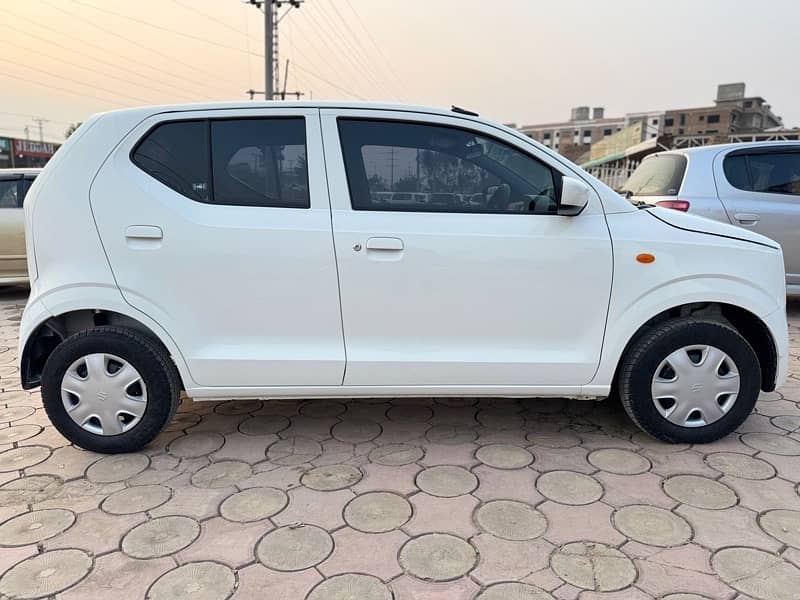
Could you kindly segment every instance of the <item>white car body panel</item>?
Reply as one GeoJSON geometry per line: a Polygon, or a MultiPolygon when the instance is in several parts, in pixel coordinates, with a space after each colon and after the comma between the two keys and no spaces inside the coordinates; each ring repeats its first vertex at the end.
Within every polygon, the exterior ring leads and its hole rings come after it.
{"type": "Polygon", "coordinates": [[[284,103],[242,103],[142,108],[101,115],[90,120],[63,146],[30,190],[25,207],[32,291],[21,325],[20,356],[33,333],[48,318],[79,310],[113,311],[139,322],[165,345],[176,364],[188,395],[199,398],[464,395],[597,397],[607,395],[624,348],[641,325],[660,312],[684,303],[727,302],[760,317],[771,331],[779,357],[777,384],[786,377],[788,351],[780,250],[759,235],[720,224],[638,210],[613,191],[550,150],[512,130],[453,112],[413,107],[288,102],[284,103]],[[467,127],[508,142],[594,189],[589,205],[578,216],[449,214],[352,211],[335,122],[335,115],[377,115],[467,127]],[[133,165],[127,154],[155,121],[195,117],[268,115],[305,115],[312,208],[283,215],[284,209],[205,205],[180,196],[133,165]],[[368,256],[369,237],[400,238],[404,246],[398,258],[368,256]],[[164,235],[160,243],[126,243],[125,231],[130,226],[161,226],[164,235]],[[639,252],[652,252],[657,260],[645,266],[634,259],[639,252]],[[47,211],[38,211],[38,196],[47,196],[47,211]],[[274,281],[289,283],[276,296],[274,281]],[[466,296],[475,300],[466,306],[455,301],[466,296]],[[282,261],[264,261],[263,256],[280,256],[282,261]]]}

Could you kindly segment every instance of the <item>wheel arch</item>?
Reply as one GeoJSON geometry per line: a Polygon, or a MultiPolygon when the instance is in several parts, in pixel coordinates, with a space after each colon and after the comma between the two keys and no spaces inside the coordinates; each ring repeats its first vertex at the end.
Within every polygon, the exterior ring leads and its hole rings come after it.
{"type": "Polygon", "coordinates": [[[761,390],[767,392],[775,390],[776,377],[778,368],[778,352],[777,345],[769,328],[763,320],[748,310],[736,305],[720,302],[694,302],[674,306],[664,310],[650,318],[638,328],[625,345],[617,360],[611,389],[615,389],[620,367],[631,348],[641,336],[658,324],[671,319],[692,316],[721,321],[731,326],[749,342],[756,354],[761,370],[761,390]]]}
{"type": "Polygon", "coordinates": [[[181,357],[168,335],[132,316],[115,310],[94,308],[90,309],[85,308],[66,311],[54,316],[49,316],[36,325],[26,339],[20,357],[20,376],[23,389],[30,389],[40,385],[43,369],[48,357],[61,342],[75,333],[96,327],[110,325],[133,330],[149,338],[165,351],[175,364],[179,375],[181,389],[185,389],[187,373],[181,357]]]}

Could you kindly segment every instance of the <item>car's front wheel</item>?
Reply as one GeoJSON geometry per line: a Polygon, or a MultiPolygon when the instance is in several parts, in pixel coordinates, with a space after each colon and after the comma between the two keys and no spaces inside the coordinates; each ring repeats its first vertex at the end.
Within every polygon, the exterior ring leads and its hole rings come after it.
{"type": "Polygon", "coordinates": [[[723,322],[693,318],[683,318],[667,321],[654,327],[636,340],[626,353],[619,371],[619,392],[623,405],[635,424],[655,437],[668,442],[705,443],[717,440],[733,432],[752,412],[759,394],[761,378],[759,361],[752,347],[736,330],[723,322]]]}
{"type": "Polygon", "coordinates": [[[71,442],[85,449],[105,453],[129,452],[139,449],[154,439],[173,416],[179,401],[180,386],[176,369],[169,356],[156,342],[136,331],[115,327],[98,327],[72,335],[59,345],[47,359],[42,376],[42,401],[48,416],[60,433],[71,442]]]}

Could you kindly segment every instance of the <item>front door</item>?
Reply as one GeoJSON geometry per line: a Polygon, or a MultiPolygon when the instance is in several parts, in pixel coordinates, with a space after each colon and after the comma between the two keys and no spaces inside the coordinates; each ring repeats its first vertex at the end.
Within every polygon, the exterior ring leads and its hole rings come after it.
{"type": "Polygon", "coordinates": [[[160,323],[173,338],[183,354],[194,381],[200,386],[243,387],[341,385],[344,369],[344,354],[338,291],[318,109],[252,109],[157,115],[138,126],[105,163],[91,188],[91,201],[98,228],[118,285],[126,301],[160,323]]]}
{"type": "Polygon", "coordinates": [[[612,278],[611,241],[597,196],[579,217],[556,215],[561,173],[534,146],[528,146],[502,130],[463,119],[413,113],[385,117],[380,111],[322,110],[347,358],[345,385],[475,386],[576,386],[591,381],[599,362],[612,278]]]}
{"type": "Polygon", "coordinates": [[[787,284],[800,285],[800,182],[800,150],[797,146],[779,145],[759,148],[748,148],[717,156],[715,163],[715,175],[719,196],[733,224],[753,230],[780,243],[783,249],[786,270],[787,284]]]}

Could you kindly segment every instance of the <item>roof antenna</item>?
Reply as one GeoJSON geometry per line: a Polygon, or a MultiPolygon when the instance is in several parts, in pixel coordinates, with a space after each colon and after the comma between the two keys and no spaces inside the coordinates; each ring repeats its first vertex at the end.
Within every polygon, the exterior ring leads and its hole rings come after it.
{"type": "Polygon", "coordinates": [[[451,111],[457,113],[472,116],[479,117],[479,114],[477,113],[455,105],[451,105],[451,111]]]}

